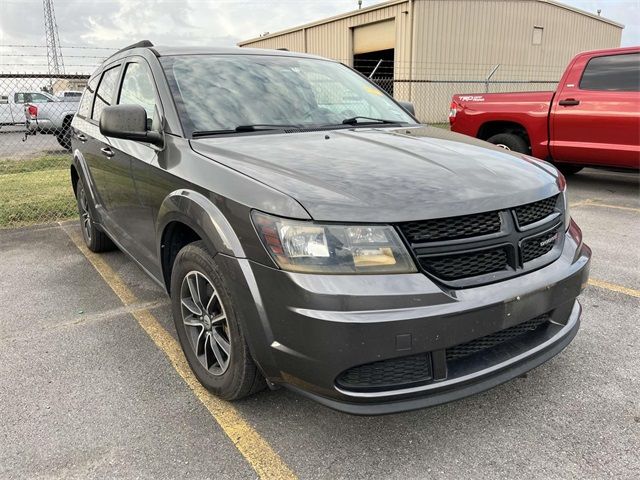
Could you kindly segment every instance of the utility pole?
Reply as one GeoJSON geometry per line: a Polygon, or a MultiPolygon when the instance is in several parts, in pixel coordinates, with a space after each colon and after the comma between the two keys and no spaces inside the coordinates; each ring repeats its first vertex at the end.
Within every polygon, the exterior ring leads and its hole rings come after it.
{"type": "Polygon", "coordinates": [[[53,84],[52,77],[65,73],[63,58],[58,33],[58,27],[56,21],[53,0],[43,0],[45,31],[47,51],[49,82],[49,86],[52,90],[53,84]]]}

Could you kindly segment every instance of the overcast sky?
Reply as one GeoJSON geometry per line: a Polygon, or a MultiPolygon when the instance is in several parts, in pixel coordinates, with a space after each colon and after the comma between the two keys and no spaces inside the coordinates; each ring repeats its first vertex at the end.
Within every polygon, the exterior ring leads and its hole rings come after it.
{"type": "MultiPolygon", "coordinates": [[[[220,45],[235,45],[238,41],[254,37],[267,31],[271,32],[358,8],[356,0],[179,0],[55,0],[55,8],[62,46],[120,47],[145,37],[158,44],[189,45],[199,44],[220,45]]],[[[0,45],[45,45],[41,0],[0,0],[0,45]]],[[[622,45],[640,45],[640,0],[564,0],[566,4],[594,13],[601,8],[603,16],[626,25],[622,39],[622,45]]],[[[16,52],[0,48],[1,64],[19,60],[6,55],[16,52]]],[[[65,58],[65,64],[73,65],[90,62],[90,58],[65,58]]],[[[374,0],[363,0],[363,7],[382,2],[374,0]]],[[[86,55],[98,55],[100,51],[87,51],[86,55]]],[[[44,52],[36,50],[29,50],[34,54],[44,52]]]]}

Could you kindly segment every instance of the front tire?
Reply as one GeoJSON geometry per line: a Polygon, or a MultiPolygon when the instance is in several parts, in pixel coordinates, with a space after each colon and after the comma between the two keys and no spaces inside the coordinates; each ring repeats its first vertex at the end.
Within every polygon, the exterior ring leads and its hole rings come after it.
{"type": "Polygon", "coordinates": [[[174,263],[171,279],[171,297],[174,322],[183,351],[192,370],[200,382],[209,390],[221,398],[228,400],[235,400],[245,397],[263,389],[267,385],[252,358],[240,323],[222,273],[219,269],[202,241],[198,241],[185,246],[178,254],[174,263]]]}
{"type": "Polygon", "coordinates": [[[502,133],[490,137],[487,141],[495,145],[503,148],[507,150],[518,152],[518,153],[529,154],[529,146],[526,140],[520,136],[515,134],[509,133],[502,133]]]}
{"type": "Polygon", "coordinates": [[[82,180],[78,180],[76,191],[76,197],[80,220],[80,224],[84,241],[87,247],[92,251],[97,253],[112,250],[116,247],[109,237],[95,226],[92,215],[92,211],[88,194],[82,180]]]}

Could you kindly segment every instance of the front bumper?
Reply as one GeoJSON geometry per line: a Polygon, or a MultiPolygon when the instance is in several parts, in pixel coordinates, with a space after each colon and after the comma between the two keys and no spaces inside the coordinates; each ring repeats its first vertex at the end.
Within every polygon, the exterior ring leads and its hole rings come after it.
{"type": "Polygon", "coordinates": [[[268,380],[273,383],[282,384],[332,408],[354,414],[381,414],[414,409],[451,401],[488,389],[517,376],[545,362],[567,346],[578,331],[581,308],[576,299],[588,280],[590,249],[582,243],[580,229],[574,223],[567,232],[561,257],[548,266],[522,276],[480,287],[452,290],[437,284],[422,274],[333,276],[288,273],[243,259],[217,256],[227,271],[234,271],[231,289],[245,324],[252,354],[268,380]],[[359,366],[424,353],[430,362],[432,378],[418,385],[368,389],[346,388],[337,380],[344,372],[359,366]],[[542,327],[529,334],[481,351],[460,360],[449,361],[449,349],[505,330],[542,316],[549,321],[542,327]]]}

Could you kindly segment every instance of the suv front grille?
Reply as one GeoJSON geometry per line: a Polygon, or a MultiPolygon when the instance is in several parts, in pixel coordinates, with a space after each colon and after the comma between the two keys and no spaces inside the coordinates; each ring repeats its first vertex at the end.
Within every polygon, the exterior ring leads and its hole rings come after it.
{"type": "Polygon", "coordinates": [[[408,387],[426,383],[432,380],[432,371],[430,354],[425,353],[375,362],[351,368],[342,373],[335,381],[338,386],[347,390],[358,391],[387,390],[408,387]]]}
{"type": "Polygon", "coordinates": [[[478,214],[414,222],[408,222],[402,225],[403,231],[408,240],[412,243],[416,243],[429,241],[450,240],[466,238],[499,232],[501,228],[501,222],[499,212],[495,211],[478,214]]]}
{"type": "Polygon", "coordinates": [[[544,219],[553,213],[556,206],[558,195],[550,197],[541,201],[535,202],[518,207],[514,209],[515,214],[518,221],[519,226],[526,226],[544,219]]]}
{"type": "Polygon", "coordinates": [[[535,331],[544,326],[548,323],[549,318],[546,314],[541,316],[514,326],[485,336],[466,343],[454,346],[446,349],[446,358],[447,362],[457,360],[497,346],[506,342],[511,341],[521,336],[535,331]]]}
{"type": "Polygon", "coordinates": [[[457,255],[437,257],[424,257],[420,259],[421,265],[427,270],[433,273],[440,278],[447,280],[453,280],[480,275],[503,270],[508,269],[507,254],[504,248],[468,253],[457,255]]]}
{"type": "Polygon", "coordinates": [[[541,267],[544,262],[551,263],[560,253],[564,237],[561,228],[563,224],[561,195],[555,195],[539,201],[508,209],[454,217],[401,223],[397,226],[410,245],[423,271],[449,285],[458,288],[493,282],[524,273],[529,269],[541,267]],[[555,257],[546,254],[553,251],[557,253],[555,257]],[[545,260],[529,263],[544,256],[545,260]]]}

